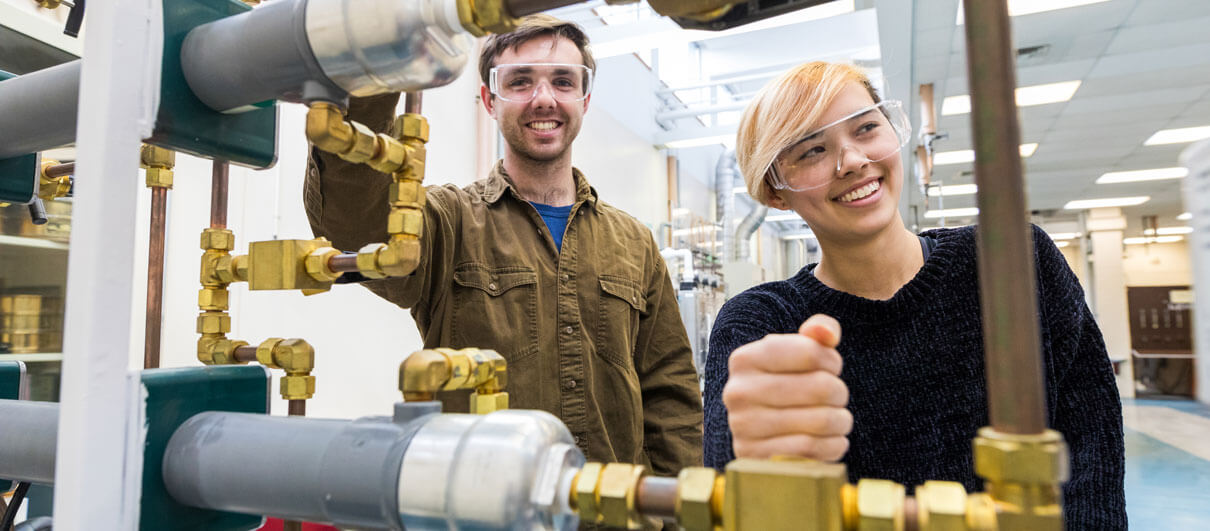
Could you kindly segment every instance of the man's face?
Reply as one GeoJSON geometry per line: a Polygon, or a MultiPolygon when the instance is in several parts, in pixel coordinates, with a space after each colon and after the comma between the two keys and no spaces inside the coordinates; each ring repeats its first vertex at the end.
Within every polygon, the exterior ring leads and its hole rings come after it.
{"type": "MultiPolygon", "coordinates": [[[[552,87],[540,83],[533,99],[528,102],[506,101],[492,95],[487,86],[480,89],[486,109],[497,121],[511,155],[537,162],[552,162],[570,156],[570,147],[579,130],[590,99],[564,102],[555,99],[552,87]]],[[[523,43],[515,49],[507,49],[495,60],[494,65],[526,63],[546,63],[583,64],[582,54],[571,40],[550,35],[537,37],[523,43]]]]}

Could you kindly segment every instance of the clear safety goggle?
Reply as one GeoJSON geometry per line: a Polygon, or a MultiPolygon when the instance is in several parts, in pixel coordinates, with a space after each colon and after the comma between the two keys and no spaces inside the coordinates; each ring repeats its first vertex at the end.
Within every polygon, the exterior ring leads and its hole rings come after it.
{"type": "Polygon", "coordinates": [[[534,99],[541,87],[546,86],[554,99],[564,102],[581,101],[591,93],[593,70],[581,64],[537,63],[524,63],[522,64],[502,64],[491,68],[489,72],[489,89],[492,94],[503,100],[513,102],[528,102],[534,99]]]}
{"type": "Polygon", "coordinates": [[[765,171],[770,183],[776,189],[803,191],[825,186],[840,173],[847,157],[855,155],[862,164],[878,162],[898,153],[911,137],[911,124],[899,101],[887,100],[858,110],[842,118],[817,129],[783,149],[765,171]]]}

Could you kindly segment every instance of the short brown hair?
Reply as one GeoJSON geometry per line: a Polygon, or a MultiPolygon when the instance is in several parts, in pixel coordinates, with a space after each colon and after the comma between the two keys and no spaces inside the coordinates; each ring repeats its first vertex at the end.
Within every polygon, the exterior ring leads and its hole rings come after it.
{"type": "Polygon", "coordinates": [[[595,62],[590,51],[588,37],[580,26],[572,22],[568,22],[546,14],[537,14],[524,17],[516,29],[504,34],[492,34],[484,42],[479,59],[479,71],[483,85],[488,85],[490,72],[497,58],[507,50],[514,49],[535,38],[549,35],[566,38],[574,43],[582,55],[582,62],[588,68],[595,71],[595,62]]]}

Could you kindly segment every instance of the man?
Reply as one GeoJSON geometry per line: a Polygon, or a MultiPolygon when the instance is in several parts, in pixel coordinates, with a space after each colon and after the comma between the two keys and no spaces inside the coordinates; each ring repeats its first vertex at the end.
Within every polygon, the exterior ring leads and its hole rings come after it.
{"type": "MultiPolygon", "coordinates": [[[[486,39],[479,65],[482,101],[506,140],[505,154],[488,177],[460,190],[452,185],[429,187],[426,192],[422,261],[412,276],[365,282],[373,292],[411,311],[427,347],[477,347],[498,350],[508,361],[510,407],[547,410],[564,421],[588,459],[648,464],[655,474],[672,475],[685,466],[701,465],[701,402],[687,337],[679,315],[669,275],[649,230],[635,219],[600,200],[583,175],[571,166],[571,147],[589,103],[594,63],[581,28],[544,15],[528,16],[515,32],[486,39]]],[[[386,240],[388,176],[313,149],[304,197],[314,234],[328,238],[340,249],[355,250],[368,243],[386,240]]],[[[353,100],[348,117],[381,131],[389,126],[399,95],[353,100]]],[[[447,411],[468,411],[465,393],[441,395],[447,411]]]]}

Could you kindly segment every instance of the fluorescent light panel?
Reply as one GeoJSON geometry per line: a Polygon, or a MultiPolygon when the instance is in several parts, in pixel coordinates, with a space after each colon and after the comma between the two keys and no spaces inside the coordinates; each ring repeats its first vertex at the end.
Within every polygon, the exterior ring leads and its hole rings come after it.
{"type": "Polygon", "coordinates": [[[1068,246],[1072,243],[1069,241],[1056,241],[1055,243],[1056,247],[1062,248],[1068,246]]]}
{"type": "Polygon", "coordinates": [[[1159,235],[1163,236],[1170,235],[1175,235],[1188,234],[1193,232],[1193,228],[1188,226],[1181,226],[1179,227],[1160,227],[1156,230],[1148,229],[1144,229],[1144,235],[1148,236],[1159,235]]]}
{"type": "Polygon", "coordinates": [[[959,185],[947,185],[928,187],[928,196],[932,197],[945,196],[970,195],[977,193],[977,185],[973,184],[963,184],[959,185]]]}
{"type": "Polygon", "coordinates": [[[924,217],[930,219],[946,217],[954,218],[969,217],[975,216],[979,213],[979,209],[973,207],[971,208],[941,209],[942,210],[930,210],[925,213],[924,217]]]}
{"type": "Polygon", "coordinates": [[[1082,236],[1082,234],[1078,232],[1069,232],[1067,233],[1053,233],[1049,234],[1052,240],[1058,241],[1063,240],[1070,240],[1078,238],[1082,236]]]}
{"type": "Polygon", "coordinates": [[[794,221],[802,221],[802,219],[799,215],[795,214],[782,214],[780,215],[768,216],[764,218],[764,221],[769,222],[794,221]]]}
{"type": "Polygon", "coordinates": [[[785,240],[789,240],[812,239],[816,239],[816,236],[812,233],[804,233],[800,234],[795,234],[784,236],[780,239],[785,240]]]}
{"type": "MultiPolygon", "coordinates": [[[[1022,107],[1069,101],[1082,83],[1078,80],[1016,88],[1016,102],[1018,107],[1022,107]]],[[[966,114],[971,111],[971,102],[968,94],[947,97],[943,100],[942,111],[943,116],[966,114]]]]}
{"type": "Polygon", "coordinates": [[[1152,135],[1149,139],[1144,142],[1145,147],[1146,146],[1183,143],[1187,143],[1210,138],[1210,126],[1195,127],[1161,130],[1152,135]]]}
{"type": "MultiPolygon", "coordinates": [[[[939,152],[934,154],[933,159],[934,166],[946,165],[972,162],[976,159],[974,150],[956,150],[958,151],[939,152]]],[[[1019,148],[1021,156],[1025,158],[1032,156],[1038,147],[1037,143],[1021,144],[1019,148]]]]}
{"type": "Polygon", "coordinates": [[[1173,236],[1141,237],[1124,238],[1123,243],[1127,245],[1133,245],[1155,243],[1172,243],[1182,241],[1185,237],[1177,235],[1171,235],[1173,236]]]}
{"type": "Polygon", "coordinates": [[[1176,219],[1182,221],[1188,221],[1192,219],[1192,214],[1189,212],[1185,212],[1179,215],[1178,215],[1176,219]]]}
{"type": "Polygon", "coordinates": [[[1096,180],[1096,184],[1105,184],[1162,180],[1184,178],[1188,173],[1188,169],[1181,167],[1171,167],[1167,168],[1159,168],[1153,169],[1105,173],[1096,180]]]}
{"type": "Polygon", "coordinates": [[[1132,206],[1138,205],[1146,202],[1150,200],[1150,196],[1133,196],[1129,197],[1121,197],[1096,199],[1076,200],[1068,202],[1063,209],[1072,210],[1079,210],[1097,208],[1132,206]]]}

